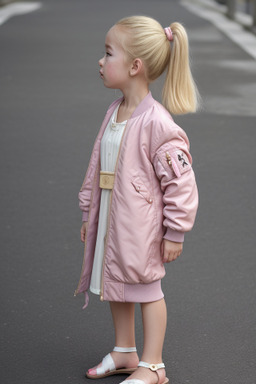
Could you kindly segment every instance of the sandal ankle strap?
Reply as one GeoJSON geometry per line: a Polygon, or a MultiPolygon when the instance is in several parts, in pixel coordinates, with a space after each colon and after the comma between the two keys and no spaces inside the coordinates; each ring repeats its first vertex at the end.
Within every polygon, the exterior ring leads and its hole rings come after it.
{"type": "Polygon", "coordinates": [[[164,363],[152,364],[147,363],[142,361],[140,361],[138,365],[140,367],[148,368],[152,371],[154,372],[158,370],[158,369],[165,368],[165,364],[164,363]]]}
{"type": "Polygon", "coordinates": [[[119,352],[123,353],[130,352],[135,352],[137,351],[136,347],[127,347],[129,348],[123,347],[119,347],[115,346],[113,350],[115,352],[119,352]]]}

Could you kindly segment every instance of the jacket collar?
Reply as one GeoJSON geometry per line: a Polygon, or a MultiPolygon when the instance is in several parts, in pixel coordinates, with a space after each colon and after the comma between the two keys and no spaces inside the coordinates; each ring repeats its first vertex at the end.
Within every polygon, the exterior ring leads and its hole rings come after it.
{"type": "Polygon", "coordinates": [[[149,91],[149,93],[147,95],[140,103],[134,111],[131,117],[132,118],[136,117],[141,114],[145,112],[147,109],[153,105],[155,101],[152,96],[151,91],[149,91]]]}
{"type": "MultiPolygon", "coordinates": [[[[133,113],[129,120],[138,116],[143,113],[154,104],[155,101],[152,95],[150,90],[149,92],[136,108],[133,113]]],[[[109,119],[109,115],[111,115],[119,103],[120,104],[124,99],[124,97],[120,97],[120,98],[114,101],[111,105],[108,111],[106,118],[106,120],[109,119]]]]}

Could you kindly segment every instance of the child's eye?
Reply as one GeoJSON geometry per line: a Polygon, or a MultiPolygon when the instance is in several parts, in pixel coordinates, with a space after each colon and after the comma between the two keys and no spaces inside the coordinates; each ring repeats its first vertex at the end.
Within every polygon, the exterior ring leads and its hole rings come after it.
{"type": "Polygon", "coordinates": [[[105,54],[106,56],[110,56],[112,55],[108,52],[106,52],[105,54]]]}

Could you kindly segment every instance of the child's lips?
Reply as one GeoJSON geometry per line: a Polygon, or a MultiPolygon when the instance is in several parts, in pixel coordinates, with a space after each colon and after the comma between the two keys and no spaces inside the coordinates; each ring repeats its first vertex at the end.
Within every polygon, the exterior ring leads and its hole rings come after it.
{"type": "Polygon", "coordinates": [[[102,77],[103,79],[103,73],[100,71],[99,71],[101,79],[102,77]]]}

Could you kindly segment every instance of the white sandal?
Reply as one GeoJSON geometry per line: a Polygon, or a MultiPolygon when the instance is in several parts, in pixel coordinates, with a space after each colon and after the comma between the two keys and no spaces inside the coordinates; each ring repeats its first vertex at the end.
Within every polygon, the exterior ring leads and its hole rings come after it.
{"type": "MultiPolygon", "coordinates": [[[[122,368],[116,369],[115,364],[112,357],[110,353],[104,357],[102,361],[102,365],[99,367],[95,368],[96,372],[95,376],[89,373],[90,369],[86,372],[86,376],[91,379],[98,379],[117,374],[127,374],[129,375],[133,373],[137,368],[138,367],[130,368],[122,368]]],[[[126,353],[133,352],[137,352],[137,351],[136,347],[125,348],[121,347],[114,347],[113,351],[116,352],[126,353]]]]}
{"type": "MultiPolygon", "coordinates": [[[[164,363],[155,364],[151,364],[141,361],[140,361],[138,365],[138,367],[140,367],[149,368],[151,371],[156,372],[157,376],[158,376],[158,380],[157,384],[168,384],[169,382],[169,380],[165,375],[163,371],[158,372],[158,370],[165,367],[164,363]]],[[[129,379],[119,383],[122,384],[146,384],[145,382],[139,379],[129,379]]]]}

